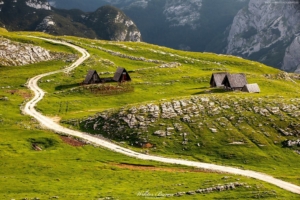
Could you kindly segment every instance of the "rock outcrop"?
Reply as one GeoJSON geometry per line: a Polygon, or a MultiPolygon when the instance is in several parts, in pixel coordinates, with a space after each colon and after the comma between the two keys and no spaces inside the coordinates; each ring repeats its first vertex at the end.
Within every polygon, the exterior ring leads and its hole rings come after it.
{"type": "Polygon", "coordinates": [[[167,21],[171,22],[171,26],[185,26],[185,25],[189,26],[193,29],[195,29],[200,25],[199,22],[201,15],[199,11],[201,10],[202,6],[202,0],[180,1],[182,0],[167,0],[165,6],[164,12],[163,12],[166,17],[167,21]]]}
{"type": "Polygon", "coordinates": [[[125,15],[122,11],[114,7],[110,6],[103,6],[94,12],[87,15],[84,20],[88,27],[95,27],[94,30],[98,36],[104,39],[118,41],[137,41],[137,42],[141,41],[141,34],[137,27],[132,20],[125,15]]]}
{"type": "Polygon", "coordinates": [[[38,0],[27,0],[26,3],[27,6],[37,9],[51,10],[51,8],[50,4],[46,1],[47,2],[43,1],[45,2],[38,0]]]}
{"type": "MultiPolygon", "coordinates": [[[[225,136],[228,131],[233,132],[251,132],[260,135],[264,135],[268,138],[273,138],[275,143],[279,143],[285,141],[285,137],[296,138],[300,136],[299,124],[292,122],[300,117],[300,111],[299,107],[300,99],[295,98],[288,102],[278,99],[274,100],[249,98],[241,99],[220,99],[213,96],[205,97],[195,96],[189,99],[164,101],[158,105],[152,104],[142,105],[129,108],[123,108],[118,111],[107,111],[83,120],[79,123],[82,129],[91,131],[97,134],[101,134],[105,137],[119,141],[127,141],[133,145],[141,146],[145,143],[154,141],[157,146],[162,146],[164,141],[178,141],[183,147],[190,146],[194,146],[201,147],[201,134],[225,136]],[[157,137],[162,138],[160,143],[157,137]]],[[[264,146],[269,144],[260,137],[246,139],[245,136],[243,140],[236,138],[225,138],[228,145],[242,145],[252,143],[258,146],[264,146]]],[[[73,124],[72,120],[63,123],[73,124]]],[[[76,119],[74,125],[78,126],[78,122],[76,119]]]]}
{"type": "Polygon", "coordinates": [[[285,71],[293,72],[294,71],[300,74],[300,38],[298,35],[287,49],[286,49],[283,61],[282,69],[285,71]]]}
{"type": "Polygon", "coordinates": [[[249,5],[245,8],[239,11],[239,12],[235,17],[232,24],[228,38],[228,44],[226,53],[229,54],[238,55],[247,58],[253,59],[275,67],[294,72],[297,68],[299,64],[298,61],[300,58],[299,53],[297,57],[295,50],[299,45],[297,39],[295,39],[300,30],[299,22],[300,18],[299,1],[293,1],[287,2],[284,0],[272,0],[268,1],[254,0],[250,0],[249,5]]]}
{"type": "Polygon", "coordinates": [[[42,48],[38,46],[36,46],[29,44],[25,44],[21,43],[13,42],[7,39],[0,38],[0,65],[5,66],[17,66],[22,65],[31,64],[43,61],[51,60],[52,58],[49,51],[42,48]]]}

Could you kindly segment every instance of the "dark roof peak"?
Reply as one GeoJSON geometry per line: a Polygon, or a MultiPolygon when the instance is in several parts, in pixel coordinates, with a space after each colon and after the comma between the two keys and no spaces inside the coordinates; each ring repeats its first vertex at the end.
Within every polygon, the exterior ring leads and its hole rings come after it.
{"type": "Polygon", "coordinates": [[[121,67],[118,67],[114,75],[114,76],[113,80],[117,82],[127,81],[131,81],[131,79],[128,73],[125,68],[121,67]]]}
{"type": "Polygon", "coordinates": [[[246,75],[243,73],[237,73],[233,74],[227,74],[223,82],[221,83],[223,84],[227,86],[227,87],[236,88],[242,88],[247,84],[246,75]]]}
{"type": "Polygon", "coordinates": [[[85,79],[83,83],[86,84],[97,83],[101,82],[101,80],[96,70],[89,70],[85,79]]]}

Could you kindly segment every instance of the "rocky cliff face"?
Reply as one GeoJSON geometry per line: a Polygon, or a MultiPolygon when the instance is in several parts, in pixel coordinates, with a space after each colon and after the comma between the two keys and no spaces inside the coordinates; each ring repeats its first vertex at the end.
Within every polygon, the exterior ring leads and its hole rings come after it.
{"type": "MultiPolygon", "coordinates": [[[[99,5],[110,4],[119,7],[129,16],[133,19],[141,31],[144,41],[179,49],[197,51],[207,51],[237,55],[250,59],[259,61],[271,66],[291,72],[297,70],[300,63],[298,61],[298,42],[297,38],[300,32],[300,9],[299,0],[231,0],[191,0],[187,1],[177,0],[87,0],[85,4],[80,4],[81,0],[72,0],[72,7],[80,6],[86,9],[93,9],[93,5],[99,5]]],[[[68,7],[71,0],[54,0],[57,6],[64,7],[68,7]]]]}
{"type": "Polygon", "coordinates": [[[46,1],[34,0],[28,0],[25,2],[27,6],[37,9],[51,10],[51,6],[50,5],[47,1],[45,2],[46,1]]]}
{"type": "Polygon", "coordinates": [[[0,38],[0,65],[5,66],[17,66],[30,64],[37,63],[43,61],[51,60],[52,58],[49,51],[46,50],[38,46],[36,46],[28,44],[13,42],[7,39],[0,38]]]}
{"type": "Polygon", "coordinates": [[[163,12],[166,17],[167,21],[171,22],[171,26],[183,26],[187,25],[191,27],[193,29],[195,29],[200,25],[199,22],[201,14],[201,10],[202,6],[202,0],[192,0],[188,1],[174,0],[167,0],[165,5],[164,12],[163,12]]]}
{"type": "Polygon", "coordinates": [[[282,69],[286,71],[295,71],[296,73],[300,73],[300,39],[298,35],[288,47],[285,52],[285,53],[283,61],[282,69]]]}
{"type": "Polygon", "coordinates": [[[226,53],[229,54],[239,55],[246,58],[254,59],[272,66],[283,69],[287,71],[295,71],[299,65],[300,55],[297,55],[299,44],[296,38],[300,31],[300,26],[299,22],[300,18],[299,2],[298,1],[272,0],[268,1],[254,0],[250,0],[249,5],[245,8],[239,11],[233,21],[228,38],[228,44],[226,53]]]}
{"type": "Polygon", "coordinates": [[[58,8],[80,8],[94,11],[95,7],[102,6],[107,4],[115,6],[123,10],[136,24],[141,32],[144,41],[160,45],[178,49],[196,51],[212,51],[220,54],[226,45],[226,42],[224,33],[238,11],[247,4],[248,0],[190,0],[186,1],[180,0],[87,0],[83,2],[82,0],[52,0],[58,8]]]}
{"type": "Polygon", "coordinates": [[[122,11],[111,6],[103,6],[94,12],[90,14],[85,17],[86,24],[90,27],[95,27],[94,29],[97,35],[98,35],[102,38],[110,40],[121,41],[141,41],[141,34],[137,27],[132,20],[125,15],[122,11]]]}

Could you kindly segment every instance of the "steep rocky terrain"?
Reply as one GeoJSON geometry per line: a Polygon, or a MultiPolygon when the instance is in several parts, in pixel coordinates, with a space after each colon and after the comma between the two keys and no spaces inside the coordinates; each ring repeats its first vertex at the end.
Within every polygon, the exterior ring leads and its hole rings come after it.
{"type": "Polygon", "coordinates": [[[78,10],[63,10],[52,8],[47,0],[38,1],[36,0],[20,0],[16,1],[6,0],[2,0],[0,4],[0,24],[7,29],[11,31],[25,30],[30,31],[41,31],[56,35],[71,35],[91,38],[95,38],[109,40],[141,41],[141,34],[134,22],[129,18],[120,10],[111,6],[102,7],[95,11],[96,12],[89,13],[78,10]]]}
{"type": "Polygon", "coordinates": [[[299,1],[291,1],[287,2],[283,0],[278,1],[278,0],[265,1],[257,0],[250,0],[249,5],[240,11],[239,12],[234,19],[228,38],[228,44],[226,53],[237,55],[256,60],[287,71],[292,72],[299,70],[300,59],[299,52],[299,45],[298,36],[300,29],[299,23],[300,17],[299,1]]]}
{"type": "Polygon", "coordinates": [[[34,46],[34,45],[15,42],[13,42],[10,40],[2,38],[0,38],[0,66],[17,66],[36,63],[53,59],[55,57],[51,56],[51,55],[49,51],[42,48],[38,46],[34,46]]]}
{"type": "Polygon", "coordinates": [[[94,10],[94,6],[109,4],[119,7],[128,15],[133,19],[140,29],[143,35],[143,39],[147,42],[163,45],[178,49],[197,51],[209,51],[217,53],[224,53],[236,55],[262,62],[271,66],[290,72],[299,72],[299,43],[297,38],[299,34],[299,21],[300,17],[299,0],[293,0],[289,1],[283,0],[271,0],[267,1],[257,0],[194,0],[190,1],[170,0],[128,0],[124,1],[114,0],[90,0],[83,3],[78,0],[77,1],[63,0],[58,1],[53,0],[58,7],[79,7],[89,10],[94,10]]]}
{"type": "Polygon", "coordinates": [[[58,8],[79,8],[91,11],[95,11],[95,7],[109,4],[120,8],[130,17],[131,17],[141,31],[144,41],[151,43],[162,45],[178,49],[197,51],[205,51],[222,52],[226,45],[226,37],[224,33],[236,14],[242,7],[246,5],[248,0],[228,0],[224,1],[216,0],[192,0],[188,1],[174,0],[128,0],[124,1],[116,0],[90,0],[83,2],[79,0],[52,0],[58,8]]]}

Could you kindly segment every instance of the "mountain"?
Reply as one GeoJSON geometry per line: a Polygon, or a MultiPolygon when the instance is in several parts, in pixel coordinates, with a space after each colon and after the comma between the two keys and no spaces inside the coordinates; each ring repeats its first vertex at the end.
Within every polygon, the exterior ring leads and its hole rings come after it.
{"type": "Polygon", "coordinates": [[[78,10],[65,10],[53,8],[49,5],[52,5],[45,0],[20,0],[16,1],[6,0],[2,0],[0,4],[0,24],[7,29],[13,31],[25,30],[28,31],[41,31],[56,35],[71,35],[91,38],[95,38],[108,40],[133,41],[141,41],[141,34],[134,22],[120,10],[111,6],[105,6],[100,8],[93,12],[85,12],[78,10]]]}
{"type": "Polygon", "coordinates": [[[299,25],[300,16],[299,1],[293,1],[287,2],[283,0],[272,0],[267,2],[259,0],[250,0],[248,6],[239,11],[239,12],[235,17],[232,24],[228,38],[228,45],[226,51],[227,54],[232,54],[259,61],[274,67],[282,69],[286,71],[292,72],[300,70],[300,46],[299,42],[300,24],[299,25]]]}
{"type": "Polygon", "coordinates": [[[52,1],[58,7],[79,7],[88,10],[93,9],[92,5],[97,6],[108,4],[116,6],[120,8],[129,16],[133,19],[141,31],[144,41],[183,50],[198,51],[210,51],[210,52],[231,54],[262,62],[271,66],[290,72],[300,72],[300,47],[298,35],[300,30],[298,21],[300,16],[299,1],[297,0],[288,1],[284,0],[271,0],[267,1],[257,0],[191,0],[187,1],[175,0],[128,0],[124,1],[116,0],[89,0],[84,2],[77,0],[71,1],[67,0],[52,1]]]}
{"type": "Polygon", "coordinates": [[[220,53],[227,45],[227,35],[225,33],[227,29],[231,24],[234,17],[240,9],[247,5],[248,0],[191,0],[187,1],[177,0],[127,0],[123,1],[119,0],[88,0],[83,2],[79,0],[52,0],[52,4],[59,8],[79,8],[90,11],[94,9],[95,7],[107,4],[115,6],[123,10],[137,25],[143,36],[143,40],[147,42],[170,47],[178,49],[194,51],[210,51],[220,53]]]}
{"type": "MultiPolygon", "coordinates": [[[[24,9],[20,10],[26,20],[14,20],[17,12],[10,12],[0,17],[8,20],[0,20],[9,30],[31,30],[45,31],[49,33],[60,35],[71,35],[112,40],[123,40],[140,41],[143,34],[143,41],[182,50],[212,52],[236,55],[253,60],[290,72],[300,72],[300,48],[299,37],[300,28],[298,23],[300,16],[299,1],[273,0],[268,1],[254,0],[191,0],[187,1],[175,0],[91,0],[84,1],[78,0],[54,0],[42,3],[32,3],[37,1],[32,0],[25,2],[28,8],[38,10],[41,18],[37,17],[24,9]],[[57,8],[79,8],[86,11],[75,10],[62,10],[57,8]],[[122,13],[122,19],[118,20],[118,13],[122,13]],[[112,6],[122,9],[126,15],[117,9],[112,6]],[[96,10],[99,6],[108,5],[109,5],[96,10]],[[52,9],[49,5],[57,7],[52,9]],[[127,14],[133,21],[126,17],[127,14]],[[13,26],[13,29],[6,26],[13,26]]],[[[11,5],[20,3],[7,1],[11,5]]],[[[1,12],[3,14],[5,4],[4,4],[1,12]]]]}

